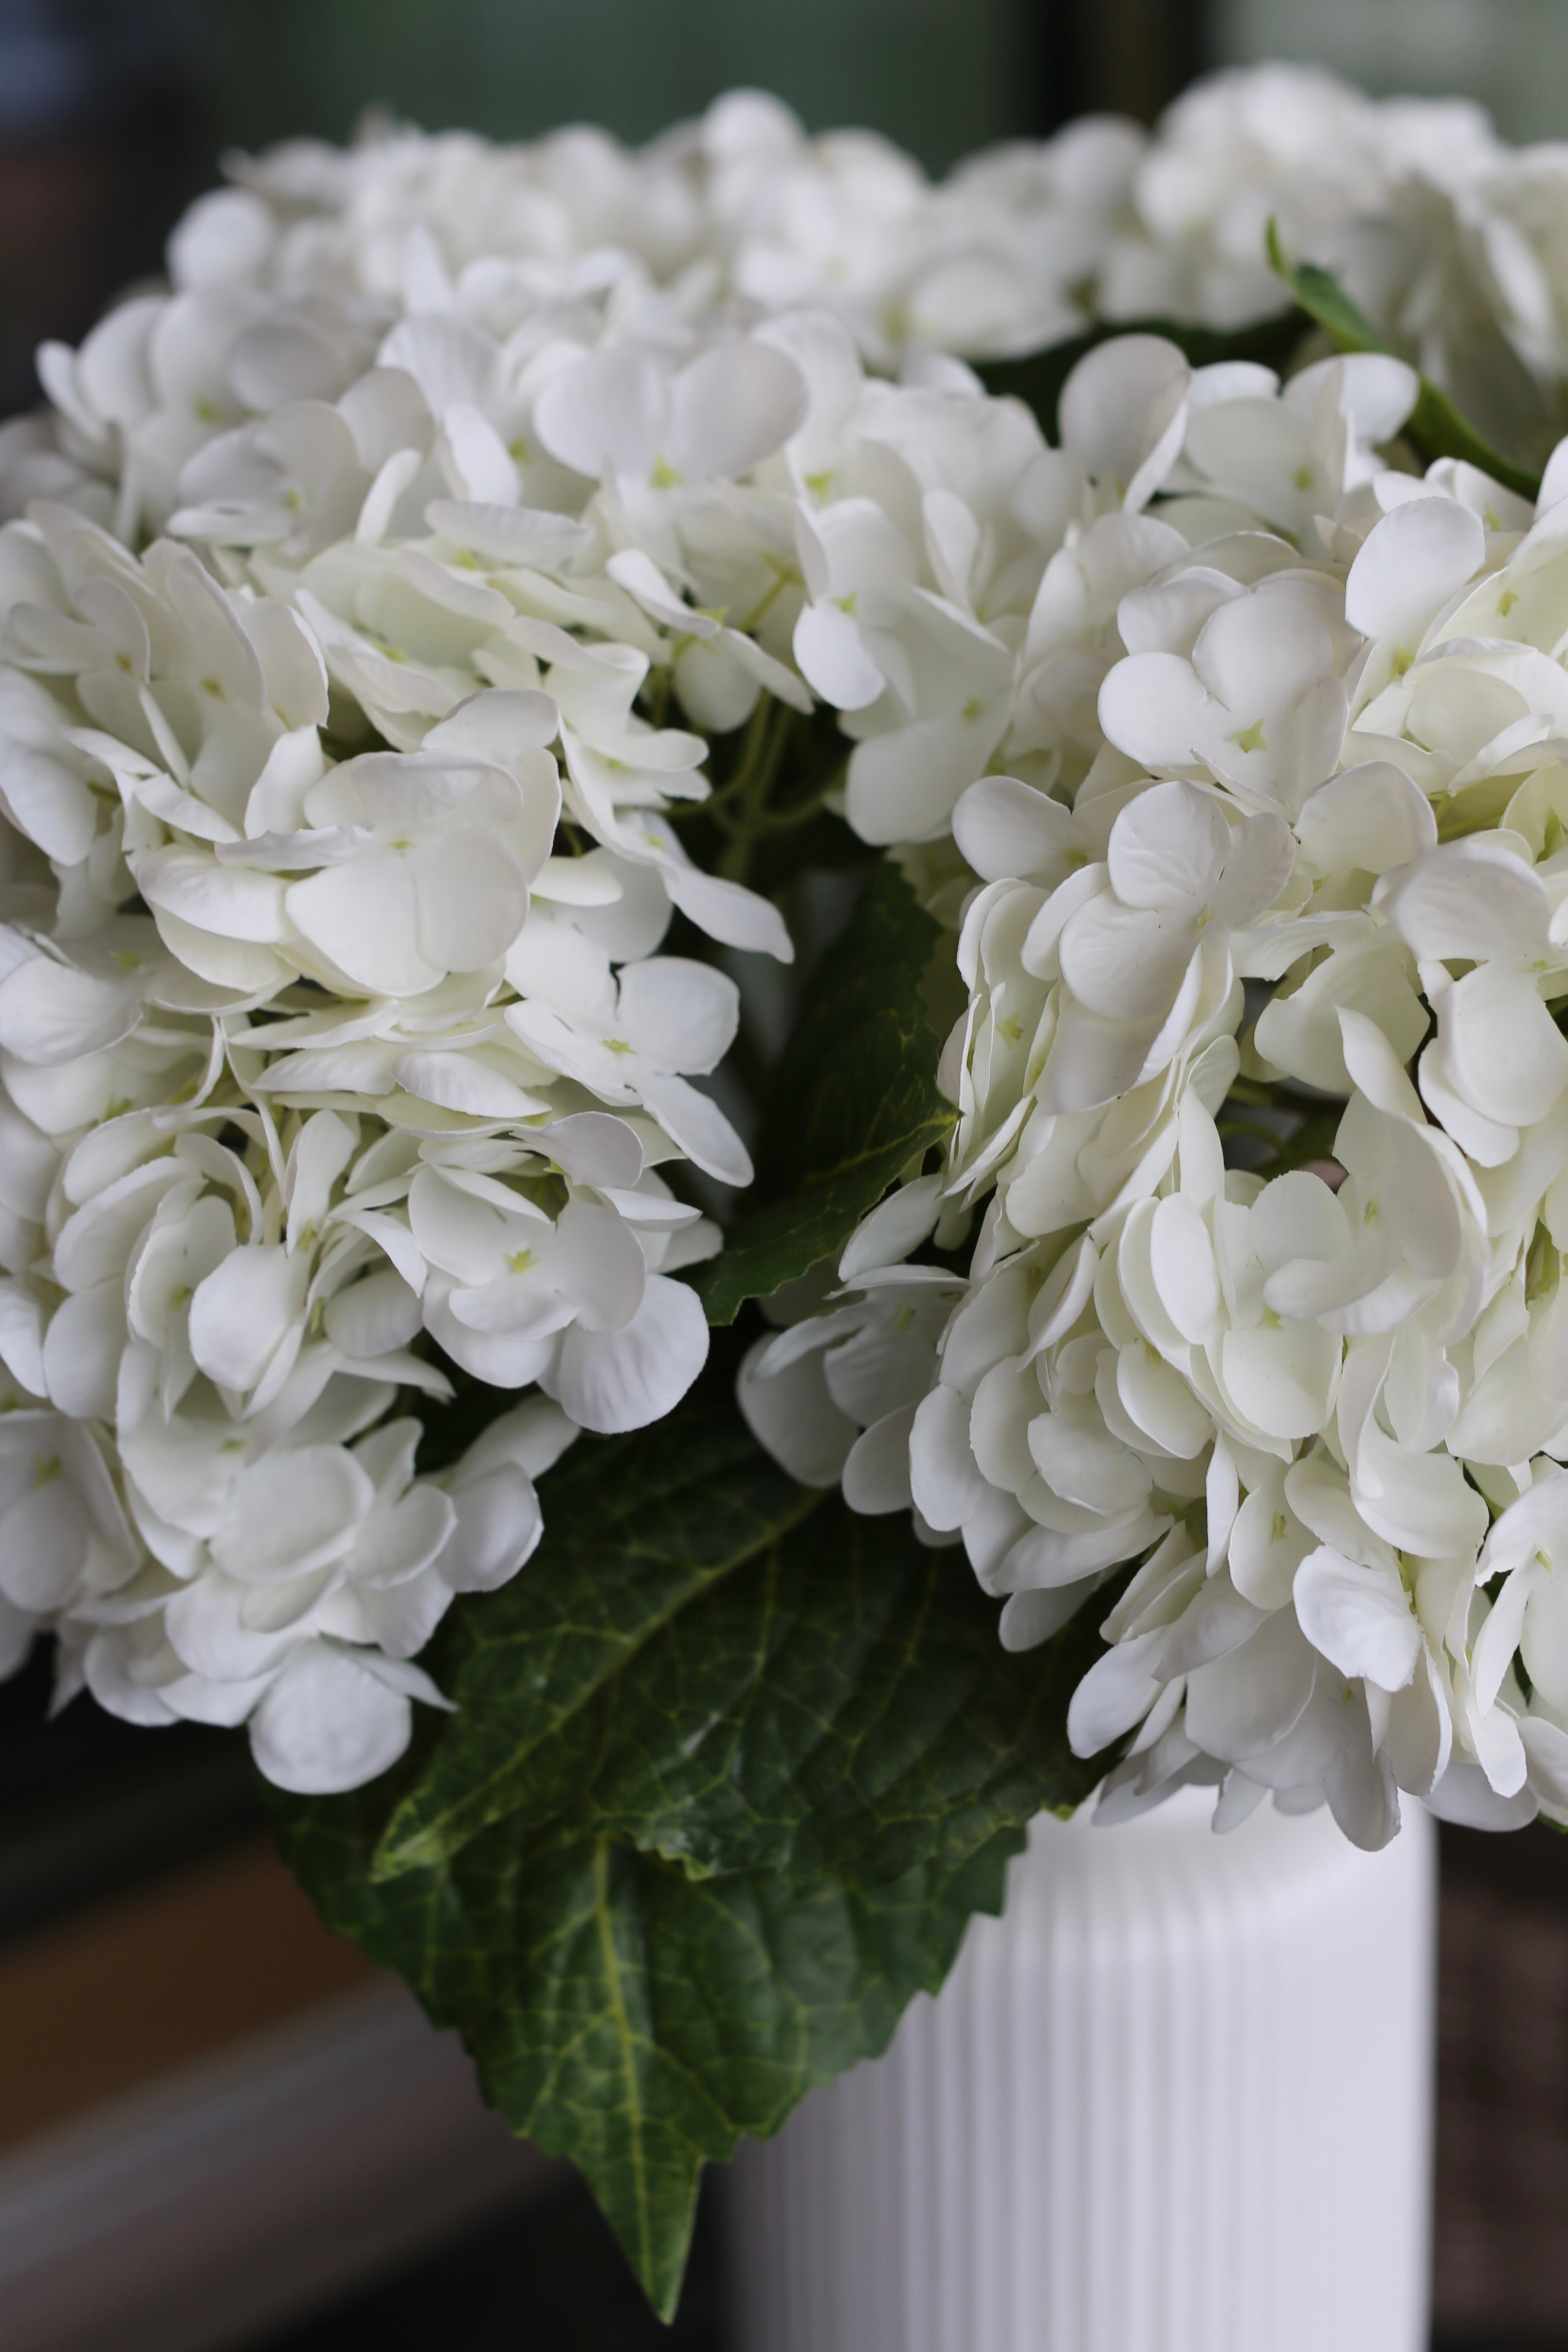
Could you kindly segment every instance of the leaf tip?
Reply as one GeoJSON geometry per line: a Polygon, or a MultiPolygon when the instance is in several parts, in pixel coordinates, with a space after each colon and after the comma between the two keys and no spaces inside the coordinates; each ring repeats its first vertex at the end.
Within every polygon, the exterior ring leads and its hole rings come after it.
{"type": "Polygon", "coordinates": [[[680,2169],[686,2177],[679,2182],[665,2181],[662,2194],[651,2202],[626,2194],[626,2183],[613,2169],[607,2177],[576,2155],[573,2156],[655,2315],[666,2327],[673,2324],[678,2314],[695,2229],[699,2189],[704,2165],[700,2158],[680,2169]]]}
{"type": "Polygon", "coordinates": [[[1285,255],[1279,232],[1278,215],[1271,214],[1267,223],[1265,242],[1268,260],[1272,270],[1288,284],[1294,286],[1294,272],[1285,255]]]}

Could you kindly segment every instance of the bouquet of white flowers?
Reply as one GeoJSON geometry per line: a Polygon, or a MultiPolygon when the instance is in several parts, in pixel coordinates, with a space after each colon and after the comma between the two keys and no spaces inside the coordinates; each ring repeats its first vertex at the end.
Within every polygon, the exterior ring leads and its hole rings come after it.
{"type": "Polygon", "coordinates": [[[1475,1823],[1568,1815],[1568,443],[1533,474],[1564,417],[1561,177],[1461,109],[1378,107],[1319,78],[1270,71],[1200,87],[1152,137],[1103,121],[976,162],[937,188],[879,141],[807,138],[772,101],[742,95],[639,156],[584,131],[512,150],[405,133],[247,162],[174,232],[170,280],[39,362],[50,407],[0,434],[0,1649],[12,1667],[49,1632],[59,1684],[136,1722],[246,1726],[291,1857],[324,1911],[462,2031],[509,2119],[581,2162],[657,2302],[673,2304],[700,2168],[888,2037],[912,1992],[936,1985],[1043,1805],[1118,1820],[1196,1781],[1226,1829],[1268,1795],[1375,1847],[1397,1831],[1401,1792],[1475,1823]],[[1492,450],[1454,403],[1472,379],[1519,455],[1492,450]]]}

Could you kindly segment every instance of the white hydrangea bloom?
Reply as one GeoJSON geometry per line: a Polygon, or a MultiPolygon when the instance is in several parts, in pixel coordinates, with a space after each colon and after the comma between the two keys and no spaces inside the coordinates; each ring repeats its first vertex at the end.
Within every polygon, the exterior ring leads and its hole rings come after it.
{"type": "MultiPolygon", "coordinates": [[[[952,822],[971,873],[957,954],[971,1002],[942,1065],[958,1116],[944,1170],[889,1196],[844,1257],[842,1303],[759,1346],[742,1380],[752,1425],[805,1478],[842,1481],[855,1507],[897,1508],[905,1478],[924,1538],[961,1540],[1016,1647],[1047,1638],[1124,1563],[1138,1566],[1101,1627],[1111,1646],[1074,1698],[1068,1731],[1082,1754],[1114,1749],[1099,1807],[1112,1821],[1187,1780],[1218,1784],[1221,1828],[1272,1790],[1287,1810],[1328,1801],[1348,1836],[1375,1846],[1396,1830],[1401,1790],[1471,1822],[1568,1816],[1551,1576],[1568,1428],[1563,1243],[1568,1236],[1568,935],[1561,646],[1568,572],[1559,462],[1535,510],[1451,462],[1420,481],[1380,471],[1370,445],[1397,427],[1415,390],[1408,373],[1383,362],[1312,371],[1286,394],[1244,371],[1206,400],[1171,366],[1179,427],[1142,515],[1144,572],[1127,577],[1127,509],[1068,527],[1038,593],[1079,614],[1098,703],[1075,760],[968,784],[952,822]],[[1339,1101],[1322,1160],[1282,1174],[1226,1164],[1226,1096],[1250,1085],[1300,1117],[1339,1101]],[[910,1302],[897,1395],[840,1395],[835,1360],[898,1299],[910,1302]],[[984,1202],[966,1281],[919,1254],[984,1202]],[[1124,535],[1099,591],[1082,553],[1114,523],[1124,535]]],[[[1130,350],[1125,385],[1156,378],[1152,356],[1130,350]]]]}
{"type": "Polygon", "coordinates": [[[1365,310],[1501,438],[1547,435],[1560,416],[1568,362],[1561,253],[1565,178],[1556,148],[1509,149],[1474,104],[1372,99],[1320,68],[1277,64],[1213,74],[1186,91],[1152,131],[1102,117],[972,158],[938,184],[883,138],[848,131],[812,137],[778,100],[737,91],[639,152],[584,127],[505,147],[466,135],[383,127],[345,152],[299,141],[235,166],[240,185],[198,199],[170,239],[171,295],[138,295],[73,353],[51,347],[44,370],[63,427],[55,446],[16,438],[0,459],[22,499],[81,485],[98,518],[137,521],[163,522],[179,467],[204,444],[296,402],[335,402],[397,318],[443,314],[547,346],[552,311],[570,336],[610,310],[668,330],[723,314],[830,306],[881,372],[937,352],[981,358],[1039,351],[1099,320],[1178,319],[1227,331],[1269,317],[1282,307],[1263,248],[1265,225],[1276,217],[1289,249],[1333,268],[1365,310]]]}
{"type": "MultiPolygon", "coordinates": [[[[1,1344],[43,1504],[21,1514],[10,1648],[43,1622],[61,1634],[62,1672],[134,1720],[247,1722],[262,1769],[294,1789],[346,1788],[383,1769],[408,1738],[411,1699],[440,1696],[412,1661],[456,1591],[490,1586],[523,1565],[541,1529],[531,1480],[579,1428],[633,1429],[668,1412],[706,1360],[706,1319],[678,1270],[718,1247],[718,1230],[656,1172],[683,1158],[728,1184],[751,1181],[748,1154],[700,1079],[722,1059],[737,1025],[735,984],[709,965],[656,953],[676,905],[721,938],[788,955],[788,935],[765,901],[691,865],[663,810],[708,792],[703,739],[641,718],[633,704],[665,636],[607,568],[618,538],[569,510],[614,495],[556,467],[567,512],[524,507],[522,477],[479,407],[456,397],[500,363],[480,329],[434,321],[401,368],[366,349],[340,404],[290,399],[182,455],[172,527],[139,558],[79,509],[40,503],[0,534],[0,763],[8,858],[0,1022],[6,1175],[1,1344]],[[442,1483],[414,1475],[415,1422],[389,1422],[400,1392],[448,1393],[442,1360],[495,1388],[540,1391],[442,1483]],[[565,814],[597,848],[557,853],[565,814]]],[[[802,379],[781,352],[728,341],[711,347],[697,437],[745,403],[723,370],[759,366],[787,403],[723,461],[744,471],[799,418],[802,379]]],[[[725,510],[713,479],[652,510],[667,560],[699,510],[725,510]]],[[[806,691],[749,636],[748,708],[767,682],[806,691]]],[[[683,388],[703,358],[650,358],[640,382],[683,388]]],[[[95,453],[131,478],[126,436],[95,453]]]]}
{"type": "Polygon", "coordinates": [[[1566,453],[1533,508],[1468,465],[1389,470],[1418,383],[1399,359],[1198,368],[1148,333],[1097,348],[1063,388],[1059,448],[963,362],[1036,351],[1100,316],[1242,323],[1279,308],[1262,228],[1337,269],[1372,316],[1508,438],[1549,437],[1567,375],[1558,163],[1505,151],[1473,109],[1369,100],[1289,68],[1212,79],[1145,134],[1106,121],[976,159],[939,186],[880,140],[806,131],[774,100],[740,93],[637,154],[587,131],[511,148],[394,130],[345,152],[296,142],[192,209],[170,244],[170,281],[40,362],[51,410],[0,438],[0,1321],[6,1391],[0,1666],[53,1627],[65,1677],[133,1720],[246,1723],[263,1770],[296,1790],[349,1788],[392,1761],[436,1687],[413,1662],[455,1593],[504,1581],[540,1539],[534,1481],[574,1434],[657,1423],[700,1370],[708,1332],[682,1269],[720,1245],[680,1177],[746,1184],[748,1150],[710,1088],[737,1033],[738,989],[717,964],[661,949],[677,917],[728,953],[792,954],[777,908],[690,855],[681,825],[714,799],[708,739],[748,730],[719,794],[761,789],[790,713],[836,712],[846,763],[816,800],[904,864],[953,934],[967,1003],[940,1071],[957,1116],[943,1169],[902,1184],[848,1245],[837,1298],[758,1344],[741,1378],[751,1424],[795,1475],[963,1549],[1025,1649],[1127,1570],[1068,1727],[1085,1754],[1119,1743],[1100,1803],[1108,1820],[1190,1779],[1218,1785],[1221,1826],[1271,1790],[1375,1845],[1396,1827],[1400,1790],[1469,1819],[1568,1818],[1557,1490],[1568,1455],[1568,793],[1566,453]],[[458,1375],[518,1397],[449,1473],[418,1474],[409,1402],[458,1375]]]}

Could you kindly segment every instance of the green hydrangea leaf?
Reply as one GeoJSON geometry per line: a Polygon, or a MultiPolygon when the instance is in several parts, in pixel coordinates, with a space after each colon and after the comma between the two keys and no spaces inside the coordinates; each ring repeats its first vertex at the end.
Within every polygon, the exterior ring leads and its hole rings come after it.
{"type": "Polygon", "coordinates": [[[784,1534],[819,1505],[821,1496],[797,1486],[757,1445],[727,1397],[716,1405],[699,1393],[651,1430],[615,1440],[581,1440],[542,1486],[547,1540],[535,1560],[500,1591],[465,1601],[427,1661],[459,1713],[425,1736],[427,1761],[389,1821],[377,1867],[389,1874],[444,1859],[504,1813],[525,1806],[535,1826],[562,1811],[556,1793],[581,1764],[586,1725],[598,1723],[597,1702],[610,1703],[637,1654],[696,1598],[747,1563],[764,1560],[784,1534]]]}
{"type": "Polygon", "coordinates": [[[567,1798],[575,1822],[621,1836],[700,1877],[743,1869],[783,1869],[798,1878],[826,1870],[887,1881],[928,1860],[956,1870],[1000,1829],[1017,1827],[1043,1807],[1078,1802],[1099,1777],[1069,1754],[1063,1727],[1072,1688],[1100,1651],[1096,1609],[1056,1648],[1020,1658],[1000,1649],[996,1605],[981,1592],[962,1554],[920,1546],[904,1517],[858,1518],[836,1496],[744,1569],[698,1597],[637,1654],[614,1694],[603,1694],[575,1757],[581,1776],[567,1798]]]}
{"type": "Polygon", "coordinates": [[[1080,1801],[1099,1774],[1067,1750],[1067,1697],[1100,1647],[1094,1606],[1038,1651],[1010,1656],[961,1550],[922,1548],[903,1516],[868,1521],[794,1486],[762,1454],[729,1399],[697,1396],[655,1431],[578,1446],[544,1485],[549,1541],[538,1562],[498,1593],[465,1601],[432,1660],[458,1712],[425,1720],[416,1749],[384,1781],[347,1798],[274,1800],[285,1852],[330,1924],[405,1976],[439,2023],[456,2027],[474,2055],[486,2095],[519,2131],[578,2161],[657,2306],[668,2313],[678,2291],[701,2164],[731,2154],[740,2133],[771,2133],[808,2088],[884,2048],[909,1998],[942,1981],[971,1912],[1000,1908],[1006,1864],[1037,1811],[1080,1801]]]}
{"type": "Polygon", "coordinates": [[[627,1440],[582,1444],[544,1488],[550,1566],[468,1606],[439,1670],[457,1707],[390,1820],[374,1866],[384,1877],[447,1859],[503,1813],[625,1839],[700,1876],[741,1870],[851,1870],[889,1878],[933,1857],[954,1868],[1000,1828],[1026,1821],[1045,1804],[1076,1803],[1097,1776],[1069,1755],[1063,1727],[1070,1692],[1099,1650],[1096,1609],[1046,1650],[1011,1656],[997,1643],[995,1604],[981,1592],[961,1551],[921,1547],[904,1515],[869,1520],[792,1485],[760,1452],[730,1402],[690,1402],[657,1429],[627,1440]]]}
{"type": "Polygon", "coordinates": [[[387,1798],[377,1787],[345,1799],[276,1799],[281,1850],[330,1925],[407,1980],[438,2026],[457,2029],[473,2056],[483,2094],[516,2131],[579,2165],[659,2316],[671,2318],[680,2289],[703,2163],[730,2157],[742,2133],[767,2136],[811,2088],[885,2049],[910,1997],[942,1985],[973,1913],[1000,1911],[1008,1857],[1023,1846],[1022,1831],[1001,1831],[955,1871],[930,1862],[889,1883],[756,1873],[694,1882],[680,1869],[605,1837],[535,1842],[518,1815],[477,1838],[452,1863],[379,1884],[369,1870],[387,1798]]]}
{"type": "MultiPolygon", "coordinates": [[[[1404,436],[1426,465],[1441,457],[1454,457],[1474,466],[1518,495],[1533,500],[1539,493],[1540,476],[1497,449],[1469,424],[1448,394],[1423,375],[1415,408],[1404,429],[1404,436]]],[[[1395,347],[1372,325],[1329,271],[1309,262],[1291,264],[1283,252],[1276,222],[1270,221],[1268,235],[1268,258],[1273,268],[1290,289],[1300,309],[1330,334],[1342,351],[1396,354],[1395,347]]]]}
{"type": "Polygon", "coordinates": [[[847,931],[826,954],[808,987],[800,1016],[770,1081],[768,1106],[756,1159],[761,1179],[727,1237],[724,1252],[689,1276],[713,1324],[729,1325],[746,1299],[766,1297],[839,1252],[858,1223],[903,1170],[944,1139],[957,1114],[937,1091],[936,1072],[942,1045],[927,976],[940,959],[952,963],[952,943],[890,862],[872,868],[847,931]]]}

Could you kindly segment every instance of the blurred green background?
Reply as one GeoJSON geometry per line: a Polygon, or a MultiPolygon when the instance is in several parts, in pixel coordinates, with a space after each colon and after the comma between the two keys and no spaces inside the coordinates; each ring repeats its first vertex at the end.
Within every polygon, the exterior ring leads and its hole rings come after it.
{"type": "Polygon", "coordinates": [[[182,14],[196,30],[212,127],[247,144],[295,127],[343,137],[366,102],[380,102],[431,126],[461,121],[497,136],[526,135],[568,119],[600,121],[628,139],[644,139],[739,81],[768,87],[787,99],[813,127],[863,121],[883,131],[938,169],[994,137],[1043,131],[1074,112],[1106,106],[1149,117],[1200,67],[1283,56],[1328,63],[1376,91],[1461,92],[1487,103],[1510,138],[1568,136],[1568,0],[95,0],[100,13],[182,14]]]}
{"type": "Polygon", "coordinates": [[[741,0],[217,0],[205,13],[214,106],[223,133],[247,145],[291,129],[342,138],[368,100],[435,126],[459,122],[500,139],[527,136],[566,120],[602,121],[630,140],[643,141],[738,82],[766,86],[789,100],[812,124],[867,121],[941,167],[1004,131],[1029,127],[1024,14],[1008,0],[793,0],[787,9],[741,0]]]}

